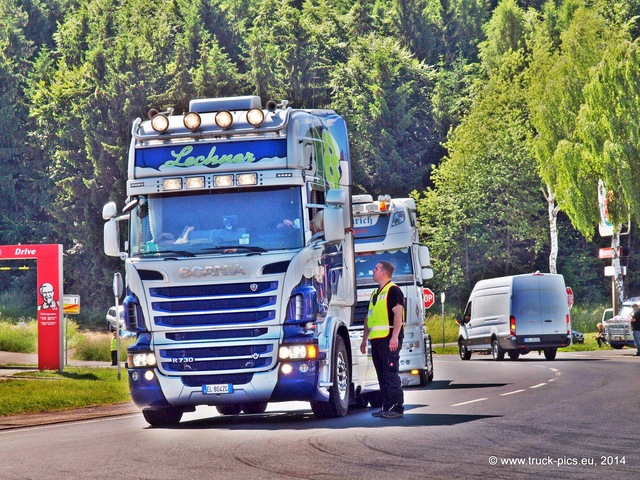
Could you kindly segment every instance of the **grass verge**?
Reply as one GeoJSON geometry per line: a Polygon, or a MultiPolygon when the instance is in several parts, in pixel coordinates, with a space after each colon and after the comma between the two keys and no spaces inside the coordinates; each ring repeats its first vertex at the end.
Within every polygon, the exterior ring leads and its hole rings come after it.
{"type": "Polygon", "coordinates": [[[18,374],[0,381],[0,416],[61,410],[91,406],[115,404],[130,400],[126,372],[118,381],[116,368],[66,367],[62,373],[51,371],[34,372],[30,371],[18,374]]]}

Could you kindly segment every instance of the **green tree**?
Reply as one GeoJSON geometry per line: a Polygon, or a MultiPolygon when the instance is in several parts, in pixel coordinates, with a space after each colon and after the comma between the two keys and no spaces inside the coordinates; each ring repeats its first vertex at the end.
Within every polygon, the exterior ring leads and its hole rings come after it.
{"type": "Polygon", "coordinates": [[[502,65],[490,78],[468,114],[451,134],[446,144],[448,155],[432,175],[434,187],[427,190],[418,201],[422,239],[431,248],[437,287],[440,291],[449,291],[454,302],[462,303],[474,283],[482,278],[534,271],[539,268],[541,254],[545,247],[543,209],[539,189],[541,184],[528,143],[533,134],[528,118],[524,70],[526,59],[520,51],[502,54],[502,65]]]}
{"type": "Polygon", "coordinates": [[[405,196],[410,190],[424,187],[436,148],[432,123],[430,97],[433,86],[433,72],[391,38],[380,38],[373,35],[357,40],[347,62],[332,70],[333,100],[332,108],[345,114],[350,126],[351,149],[356,189],[373,195],[386,194],[405,196]]]}

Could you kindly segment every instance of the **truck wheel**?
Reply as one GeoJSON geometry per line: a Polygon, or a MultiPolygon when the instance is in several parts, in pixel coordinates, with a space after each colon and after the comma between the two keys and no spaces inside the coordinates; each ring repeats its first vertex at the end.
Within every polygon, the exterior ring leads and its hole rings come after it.
{"type": "Polygon", "coordinates": [[[164,407],[166,408],[152,409],[146,409],[142,411],[142,413],[145,419],[151,426],[156,427],[170,426],[177,425],[180,421],[183,414],[183,410],[177,407],[164,407]]]}
{"type": "Polygon", "coordinates": [[[499,344],[498,340],[495,338],[492,342],[492,355],[494,360],[496,361],[500,361],[504,359],[505,353],[505,352],[499,344]]]}
{"type": "Polygon", "coordinates": [[[545,348],[544,351],[544,355],[547,361],[548,360],[555,360],[557,352],[557,348],[545,348]]]}
{"type": "Polygon", "coordinates": [[[330,397],[328,402],[311,401],[311,405],[314,415],[318,418],[336,418],[346,415],[349,405],[350,375],[350,370],[349,359],[343,338],[340,336],[336,337],[333,359],[332,380],[332,385],[330,388],[330,397]]]}
{"type": "Polygon", "coordinates": [[[425,386],[433,380],[434,373],[433,362],[433,354],[430,340],[425,340],[425,369],[420,372],[420,386],[425,386]]]}
{"type": "Polygon", "coordinates": [[[462,339],[460,340],[459,341],[459,354],[461,359],[464,360],[470,360],[472,354],[470,350],[469,352],[466,342],[462,339]]]}
{"type": "Polygon", "coordinates": [[[242,404],[241,407],[242,411],[247,414],[261,414],[265,412],[268,406],[268,402],[257,402],[259,403],[254,403],[242,404]]]}
{"type": "Polygon", "coordinates": [[[236,404],[225,404],[223,405],[218,405],[217,404],[216,409],[220,414],[225,415],[235,415],[240,414],[242,409],[240,405],[236,404]]]}
{"type": "Polygon", "coordinates": [[[511,360],[516,360],[519,358],[520,354],[518,351],[509,351],[508,354],[511,360]]]}

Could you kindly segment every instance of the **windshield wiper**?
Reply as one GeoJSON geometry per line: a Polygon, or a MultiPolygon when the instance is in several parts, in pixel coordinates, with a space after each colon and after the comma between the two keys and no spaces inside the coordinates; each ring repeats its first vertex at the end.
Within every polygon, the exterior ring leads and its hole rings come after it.
{"type": "Polygon", "coordinates": [[[224,253],[235,253],[241,249],[247,250],[251,252],[256,252],[260,253],[267,252],[267,250],[261,247],[254,246],[240,245],[220,245],[210,248],[202,249],[202,252],[211,253],[217,252],[224,253]]]}
{"type": "Polygon", "coordinates": [[[182,250],[160,250],[162,251],[148,252],[142,252],[138,255],[145,256],[153,256],[174,255],[178,255],[186,257],[192,257],[196,256],[191,252],[182,250]]]}

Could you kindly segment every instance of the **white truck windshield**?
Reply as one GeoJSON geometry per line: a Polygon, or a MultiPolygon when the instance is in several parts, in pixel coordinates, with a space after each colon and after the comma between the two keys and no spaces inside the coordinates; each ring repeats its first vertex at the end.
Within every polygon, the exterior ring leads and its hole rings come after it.
{"type": "Polygon", "coordinates": [[[187,194],[140,195],[130,215],[130,240],[131,254],[135,256],[171,254],[195,255],[217,253],[232,253],[246,251],[262,251],[301,248],[304,236],[300,189],[296,186],[276,189],[253,189],[224,193],[196,192],[187,194]]]}

